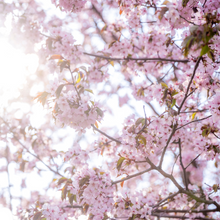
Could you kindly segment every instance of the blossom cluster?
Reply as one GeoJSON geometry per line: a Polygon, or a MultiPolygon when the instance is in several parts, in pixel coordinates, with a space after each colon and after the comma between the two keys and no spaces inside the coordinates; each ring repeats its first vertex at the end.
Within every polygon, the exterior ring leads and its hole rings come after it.
{"type": "Polygon", "coordinates": [[[64,160],[67,162],[68,162],[73,166],[77,166],[78,169],[80,165],[82,166],[86,164],[86,163],[89,158],[89,156],[87,152],[81,149],[82,148],[78,145],[75,145],[75,146],[69,149],[65,154],[64,160]]]}
{"type": "MultiPolygon", "coordinates": [[[[57,188],[61,195],[58,201],[51,202],[45,189],[46,196],[32,191],[30,200],[21,201],[22,208],[28,210],[30,219],[52,219],[59,220],[77,218],[81,215],[87,215],[90,220],[104,220],[112,218],[142,219],[165,218],[206,218],[219,219],[220,204],[219,185],[220,145],[220,106],[219,81],[220,4],[218,0],[175,0],[171,1],[147,0],[52,0],[53,7],[49,13],[36,1],[16,0],[10,4],[0,1],[0,16],[6,18],[9,13],[12,18],[11,40],[25,48],[26,52],[36,51],[40,57],[37,73],[30,77],[29,88],[25,94],[32,94],[32,84],[43,85],[43,92],[39,93],[35,99],[50,109],[56,126],[48,120],[45,124],[45,129],[36,129],[27,125],[31,122],[25,117],[11,120],[2,119],[0,127],[1,142],[5,147],[0,153],[0,159],[5,158],[7,163],[0,167],[0,172],[7,172],[10,180],[10,162],[17,163],[16,171],[27,173],[34,170],[39,174],[45,171],[41,166],[53,173],[56,177],[50,182],[48,189],[57,188]],[[104,111],[117,112],[117,108],[107,102],[109,97],[119,97],[119,107],[125,109],[127,117],[119,130],[118,120],[113,130],[100,128],[99,124],[104,118],[104,111]],[[65,152],[57,152],[54,141],[55,131],[66,125],[79,132],[77,136],[78,141],[65,152]],[[83,140],[79,136],[91,127],[102,135],[97,140],[90,144],[90,136],[82,135],[83,140]],[[82,142],[87,147],[80,148],[82,142]],[[137,108],[144,106],[144,111],[137,108]],[[51,139],[45,134],[51,134],[51,139]],[[216,207],[211,212],[211,206],[216,207]],[[64,159],[58,161],[59,156],[64,159]]],[[[28,186],[28,181],[21,179],[21,191],[28,186]]],[[[1,190],[0,198],[7,194],[1,190]]],[[[15,111],[9,116],[14,119],[15,111]]],[[[14,197],[10,195],[13,204],[14,197]]],[[[1,200],[5,205],[7,200],[1,200]]],[[[15,103],[22,101],[17,99],[15,103]]]]}
{"type": "Polygon", "coordinates": [[[63,8],[64,11],[79,12],[83,9],[87,1],[85,0],[62,0],[56,1],[58,0],[52,0],[52,3],[59,7],[63,8]]]}
{"type": "Polygon", "coordinates": [[[91,214],[95,220],[99,220],[103,219],[106,214],[112,210],[113,204],[114,203],[113,198],[114,186],[112,186],[111,177],[110,179],[110,174],[100,169],[90,169],[86,166],[84,166],[81,170],[76,173],[72,178],[72,186],[69,187],[70,193],[77,195],[77,201],[79,201],[79,204],[85,206],[89,206],[87,212],[91,214]]]}
{"type": "Polygon", "coordinates": [[[61,27],[53,27],[50,32],[52,37],[48,38],[47,42],[48,52],[50,54],[57,54],[62,55],[65,59],[70,61],[70,63],[78,63],[80,60],[81,55],[82,57],[82,49],[80,45],[76,45],[75,42],[77,41],[73,38],[72,34],[62,31],[61,27]]]}

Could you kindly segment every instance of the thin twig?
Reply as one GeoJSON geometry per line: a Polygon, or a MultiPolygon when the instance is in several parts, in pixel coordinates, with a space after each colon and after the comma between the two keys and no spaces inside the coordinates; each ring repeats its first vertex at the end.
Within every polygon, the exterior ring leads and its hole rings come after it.
{"type": "Polygon", "coordinates": [[[66,206],[61,208],[78,208],[83,209],[83,206],[73,205],[71,206],[66,206]]]}
{"type": "Polygon", "coordinates": [[[179,190],[178,192],[172,194],[167,197],[159,202],[152,207],[154,208],[158,206],[167,200],[170,199],[174,198],[175,196],[179,194],[179,190]]]}
{"type": "Polygon", "coordinates": [[[149,106],[158,117],[159,115],[159,113],[158,113],[150,102],[147,103],[149,106]]]}
{"type": "Polygon", "coordinates": [[[117,142],[117,143],[121,144],[122,142],[108,135],[94,126],[92,123],[91,126],[92,126],[94,130],[98,131],[100,133],[113,141],[117,142]]]}
{"type": "Polygon", "coordinates": [[[152,170],[152,168],[149,168],[149,169],[142,171],[132,175],[127,176],[127,177],[120,180],[119,180],[112,182],[112,185],[122,182],[135,177],[139,176],[152,170]]]}
{"type": "Polygon", "coordinates": [[[169,174],[162,170],[160,166],[155,166],[155,164],[153,164],[149,158],[146,158],[147,162],[149,163],[152,168],[152,169],[156,170],[166,178],[169,178],[172,182],[179,190],[179,192],[183,192],[184,190],[179,184],[173,176],[169,174]]]}
{"type": "MultiPolygon", "coordinates": [[[[179,219],[191,219],[191,217],[180,216],[176,215],[167,215],[155,214],[151,214],[151,216],[157,216],[158,217],[170,219],[171,218],[176,219],[174,218],[179,219]]],[[[193,217],[193,219],[208,220],[212,220],[214,219],[199,217],[193,217]]]]}
{"type": "Polygon", "coordinates": [[[143,108],[145,116],[145,123],[141,130],[136,134],[140,134],[143,130],[144,132],[144,130],[147,126],[147,119],[146,115],[145,106],[143,106],[143,108]]]}
{"type": "Polygon", "coordinates": [[[214,132],[212,133],[216,138],[220,139],[219,135],[218,137],[214,132]]]}
{"type": "Polygon", "coordinates": [[[179,109],[178,110],[178,115],[180,113],[181,109],[182,108],[184,103],[186,100],[187,99],[189,90],[194,77],[197,69],[201,60],[202,57],[200,56],[197,61],[194,68],[193,73],[188,85],[184,98],[181,104],[180,105],[179,109]]]}
{"type": "Polygon", "coordinates": [[[180,18],[184,19],[185,21],[196,26],[200,26],[196,24],[195,23],[188,20],[182,16],[180,14],[180,18]]]}
{"type": "Polygon", "coordinates": [[[204,9],[205,3],[206,5],[207,0],[205,0],[202,6],[204,9]]]}
{"type": "Polygon", "coordinates": [[[150,21],[144,22],[140,21],[140,23],[156,23],[158,21],[150,21]]]}
{"type": "Polygon", "coordinates": [[[175,129],[178,130],[192,123],[202,121],[211,117],[213,116],[211,115],[210,115],[206,117],[201,119],[191,121],[191,122],[186,123],[186,124],[181,126],[175,129]]]}
{"type": "Polygon", "coordinates": [[[174,134],[176,130],[177,124],[174,124],[173,127],[172,131],[167,141],[166,146],[165,146],[163,151],[162,154],[159,165],[160,169],[162,166],[163,161],[165,154],[166,150],[172,138],[172,137],[174,134]]]}
{"type": "Polygon", "coordinates": [[[140,60],[149,61],[158,61],[173,62],[179,62],[186,63],[190,61],[186,59],[184,60],[173,59],[163,58],[150,58],[146,57],[134,58],[130,57],[132,58],[121,58],[109,57],[101,55],[93,54],[85,52],[83,53],[86,55],[92,56],[94,57],[98,57],[104,59],[115,61],[132,60],[136,60],[136,61],[140,60]]]}
{"type": "Polygon", "coordinates": [[[147,161],[132,161],[135,163],[147,163],[147,161]]]}
{"type": "Polygon", "coordinates": [[[171,175],[173,175],[173,173],[174,167],[176,163],[179,156],[179,154],[176,158],[172,168],[171,175]]]}
{"type": "Polygon", "coordinates": [[[184,112],[180,112],[180,114],[185,113],[195,113],[207,111],[210,109],[202,109],[204,110],[200,110],[190,111],[184,112]]]}
{"type": "Polygon", "coordinates": [[[173,212],[178,213],[176,212],[183,213],[191,213],[189,212],[196,213],[202,213],[215,212],[218,210],[216,209],[211,209],[197,210],[174,210],[176,209],[172,210],[164,209],[165,210],[157,209],[153,211],[156,212],[160,212],[171,213],[173,212]]]}
{"type": "Polygon", "coordinates": [[[198,157],[202,154],[198,154],[200,155],[196,155],[198,156],[192,160],[185,168],[185,171],[198,157]]]}
{"type": "Polygon", "coordinates": [[[179,150],[180,160],[180,164],[182,168],[183,172],[184,176],[183,174],[185,182],[186,190],[188,190],[188,184],[185,170],[182,160],[182,153],[181,144],[181,140],[180,137],[178,143],[179,141],[179,150]]]}
{"type": "MultiPolygon", "coordinates": [[[[157,61],[174,62],[180,62],[184,63],[191,62],[187,59],[176,59],[160,58],[152,58],[146,57],[134,58],[130,57],[129,59],[129,57],[125,58],[121,58],[109,57],[101,55],[89,53],[87,52],[83,52],[84,55],[93,56],[93,57],[97,57],[108,60],[115,61],[119,61],[128,60],[126,61],[132,60],[139,61],[137,60],[150,61],[157,61]]],[[[42,35],[48,38],[50,38],[54,40],[56,40],[56,39],[50,36],[48,36],[42,33],[39,33],[42,35]]]]}

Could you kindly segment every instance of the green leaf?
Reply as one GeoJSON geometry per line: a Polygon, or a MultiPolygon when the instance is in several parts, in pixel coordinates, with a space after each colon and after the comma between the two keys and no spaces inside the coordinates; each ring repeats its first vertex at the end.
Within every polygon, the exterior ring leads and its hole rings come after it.
{"type": "Polygon", "coordinates": [[[166,5],[171,2],[167,0],[166,0],[162,3],[162,5],[166,5]]]}
{"type": "Polygon", "coordinates": [[[69,196],[68,194],[69,201],[71,205],[73,205],[73,201],[77,202],[76,199],[76,195],[70,194],[69,196]]]}
{"type": "Polygon", "coordinates": [[[29,162],[26,160],[22,160],[22,162],[20,164],[20,169],[23,173],[25,169],[25,167],[26,162],[29,162]]]}
{"type": "Polygon", "coordinates": [[[93,94],[94,94],[92,90],[90,89],[85,89],[85,91],[89,92],[93,94]]]}
{"type": "Polygon", "coordinates": [[[36,212],[33,217],[33,220],[41,220],[42,212],[36,212]]]}
{"type": "Polygon", "coordinates": [[[172,101],[171,108],[175,106],[176,102],[176,99],[173,99],[172,101]]]}
{"type": "Polygon", "coordinates": [[[103,117],[103,111],[99,108],[97,106],[96,110],[98,115],[102,117],[103,117]]]}
{"type": "Polygon", "coordinates": [[[212,187],[215,193],[216,191],[217,193],[219,186],[218,184],[214,184],[212,187]]]}
{"type": "Polygon", "coordinates": [[[158,17],[160,21],[161,20],[162,20],[165,14],[169,9],[166,7],[162,7],[160,13],[158,17]]]}
{"type": "Polygon", "coordinates": [[[196,113],[196,112],[192,114],[192,120],[194,120],[196,113]]]}
{"type": "Polygon", "coordinates": [[[65,184],[63,188],[62,187],[61,198],[62,200],[66,199],[67,190],[68,184],[65,184]]]}
{"type": "Polygon", "coordinates": [[[110,43],[108,48],[111,48],[114,44],[114,43],[118,42],[116,40],[110,43]]]}
{"type": "Polygon", "coordinates": [[[174,96],[179,93],[175,90],[171,93],[171,96],[174,96]]]}
{"type": "Polygon", "coordinates": [[[59,67],[60,65],[60,74],[63,70],[63,69],[67,67],[68,61],[63,60],[59,60],[57,64],[59,67]]]}
{"type": "Polygon", "coordinates": [[[114,61],[110,61],[109,63],[114,67],[114,61]]]}
{"type": "Polygon", "coordinates": [[[36,139],[32,142],[31,146],[32,144],[32,147],[33,149],[37,141],[37,139],[36,139]]]}
{"type": "Polygon", "coordinates": [[[146,145],[146,138],[144,136],[140,135],[139,134],[138,139],[142,141],[141,142],[145,145],[146,145]]]}
{"type": "Polygon", "coordinates": [[[214,62],[215,62],[215,58],[214,54],[210,49],[210,52],[209,50],[207,54],[210,59],[214,62]]]}
{"type": "Polygon", "coordinates": [[[202,49],[200,55],[201,56],[202,56],[209,52],[210,51],[210,47],[209,49],[208,45],[205,45],[202,49]]]}
{"type": "Polygon", "coordinates": [[[186,58],[188,54],[191,47],[195,42],[195,37],[190,35],[191,36],[186,37],[183,42],[182,45],[182,46],[184,50],[184,55],[186,58]]]}
{"type": "Polygon", "coordinates": [[[78,80],[77,78],[76,84],[80,82],[81,80],[81,76],[79,72],[78,74],[78,80]]]}
{"type": "Polygon", "coordinates": [[[64,177],[60,178],[58,181],[58,185],[59,185],[67,181],[68,179],[64,177]]]}
{"type": "Polygon", "coordinates": [[[185,7],[186,7],[189,1],[190,0],[182,0],[182,6],[185,7]]]}
{"type": "Polygon", "coordinates": [[[90,176],[87,176],[83,178],[79,181],[79,186],[81,187],[85,184],[89,182],[90,176]]]}
{"type": "Polygon", "coordinates": [[[57,89],[55,93],[57,98],[59,98],[62,90],[64,86],[64,84],[63,84],[61,85],[60,85],[57,89]]]}
{"type": "MultiPolygon", "coordinates": [[[[89,206],[88,204],[84,204],[82,211],[84,215],[87,213],[89,206]]],[[[91,219],[92,219],[92,218],[91,217],[91,219]]]]}
{"type": "Polygon", "coordinates": [[[33,99],[37,99],[38,102],[42,103],[43,107],[45,105],[47,97],[49,94],[50,93],[44,92],[39,92],[38,95],[33,99]]]}
{"type": "Polygon", "coordinates": [[[145,123],[145,119],[143,118],[138,118],[135,123],[135,124],[137,128],[140,124],[141,122],[143,126],[145,123]]]}
{"type": "Polygon", "coordinates": [[[120,170],[123,162],[126,158],[122,157],[120,157],[117,163],[117,167],[118,171],[120,170]]]}
{"type": "Polygon", "coordinates": [[[79,94],[82,94],[84,91],[85,90],[83,86],[82,85],[78,91],[79,94]]]}
{"type": "Polygon", "coordinates": [[[204,129],[202,132],[202,136],[205,137],[209,136],[208,135],[208,129],[204,129]]]}
{"type": "Polygon", "coordinates": [[[163,82],[161,82],[162,87],[167,88],[168,88],[167,84],[163,82]]]}
{"type": "Polygon", "coordinates": [[[132,217],[131,217],[127,220],[134,220],[136,218],[136,214],[133,214],[132,217]]]}

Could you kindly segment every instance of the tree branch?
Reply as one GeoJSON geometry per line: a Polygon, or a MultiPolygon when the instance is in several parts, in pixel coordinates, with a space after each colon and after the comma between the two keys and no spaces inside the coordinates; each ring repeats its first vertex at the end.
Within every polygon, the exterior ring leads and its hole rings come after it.
{"type": "MultiPolygon", "coordinates": [[[[153,216],[157,216],[158,217],[170,219],[171,218],[176,219],[174,218],[179,219],[191,219],[191,217],[180,216],[176,215],[167,215],[155,214],[150,215],[153,216]]],[[[199,217],[194,217],[193,219],[208,220],[212,220],[214,219],[199,217]]]]}
{"type": "Polygon", "coordinates": [[[178,130],[192,123],[201,121],[209,118],[213,116],[211,115],[207,116],[207,117],[200,119],[189,122],[184,125],[181,126],[176,129],[177,130],[178,130]]]}
{"type": "Polygon", "coordinates": [[[176,158],[171,171],[171,176],[173,173],[174,167],[176,163],[179,156],[179,154],[176,158]]]}
{"type": "Polygon", "coordinates": [[[170,210],[164,209],[166,210],[157,209],[153,211],[158,212],[172,213],[173,212],[178,213],[176,212],[183,213],[202,213],[215,212],[218,210],[216,209],[211,209],[197,210],[174,210],[176,209],[172,210],[170,210]]]}
{"type": "Polygon", "coordinates": [[[182,153],[181,144],[181,140],[180,137],[178,143],[179,141],[179,150],[180,160],[180,164],[182,168],[183,172],[184,176],[183,174],[185,183],[186,189],[187,191],[188,189],[188,184],[185,170],[182,160],[182,153]]]}
{"type": "Polygon", "coordinates": [[[165,154],[166,150],[172,138],[172,137],[174,134],[176,130],[177,124],[174,124],[173,127],[172,131],[167,141],[166,146],[165,146],[163,151],[162,154],[159,165],[160,169],[162,166],[163,161],[165,154]]]}
{"type": "Polygon", "coordinates": [[[152,170],[152,168],[150,168],[148,169],[132,175],[130,175],[127,177],[117,181],[112,182],[112,185],[122,182],[127,180],[138,176],[148,172],[152,170]]]}
{"type": "Polygon", "coordinates": [[[92,126],[94,130],[98,131],[100,133],[113,141],[117,142],[117,143],[121,144],[122,142],[108,135],[97,128],[92,124],[90,125],[92,126]]]}
{"type": "Polygon", "coordinates": [[[31,155],[36,158],[44,164],[48,169],[57,174],[60,176],[64,177],[63,175],[58,172],[54,170],[50,167],[37,155],[36,155],[29,151],[29,150],[15,135],[15,134],[11,129],[8,123],[1,117],[0,117],[5,124],[6,124],[13,135],[13,137],[26,151],[31,155]]]}
{"type": "Polygon", "coordinates": [[[147,126],[147,120],[146,115],[145,106],[143,106],[145,117],[145,123],[141,130],[136,134],[138,134],[142,132],[147,126]]]}
{"type": "Polygon", "coordinates": [[[93,54],[85,52],[83,53],[86,55],[92,56],[94,57],[98,57],[104,59],[115,61],[132,60],[136,60],[136,61],[140,60],[147,61],[158,61],[173,62],[179,62],[186,63],[190,61],[188,60],[183,60],[163,58],[146,58],[148,57],[144,58],[143,57],[141,58],[121,58],[109,57],[101,55],[93,54]]]}
{"type": "Polygon", "coordinates": [[[184,19],[185,21],[196,26],[200,26],[196,24],[195,23],[188,20],[182,16],[180,14],[180,18],[184,19]]]}
{"type": "Polygon", "coordinates": [[[164,202],[169,199],[173,199],[172,198],[179,194],[179,190],[178,192],[172,194],[167,197],[159,202],[155,205],[152,207],[154,208],[158,206],[164,202]]]}
{"type": "Polygon", "coordinates": [[[186,100],[187,99],[189,90],[194,77],[197,69],[201,60],[202,56],[200,56],[197,61],[194,68],[192,76],[189,83],[186,91],[185,96],[181,104],[180,105],[179,109],[178,110],[178,115],[180,113],[181,109],[182,108],[184,103],[186,100]]]}
{"type": "Polygon", "coordinates": [[[185,168],[185,171],[198,157],[202,154],[200,154],[190,162],[185,168]]]}

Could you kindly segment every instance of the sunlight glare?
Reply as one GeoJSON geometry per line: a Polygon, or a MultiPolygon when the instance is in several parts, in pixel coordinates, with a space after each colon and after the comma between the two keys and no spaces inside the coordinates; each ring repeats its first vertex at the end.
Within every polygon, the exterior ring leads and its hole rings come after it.
{"type": "Polygon", "coordinates": [[[13,220],[13,216],[10,210],[7,208],[0,207],[0,211],[1,219],[4,220],[2,219],[7,220],[13,220]]]}
{"type": "Polygon", "coordinates": [[[38,59],[37,55],[31,54],[27,55],[18,50],[14,48],[8,43],[6,39],[4,39],[0,38],[0,69],[1,67],[0,76],[0,103],[1,103],[0,107],[7,105],[7,101],[12,98],[18,97],[19,95],[18,89],[22,87],[25,83],[25,77],[29,74],[33,74],[36,70],[38,63],[38,59]]]}

